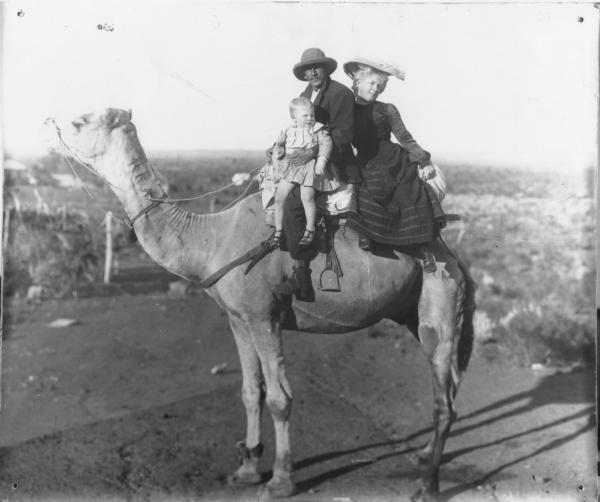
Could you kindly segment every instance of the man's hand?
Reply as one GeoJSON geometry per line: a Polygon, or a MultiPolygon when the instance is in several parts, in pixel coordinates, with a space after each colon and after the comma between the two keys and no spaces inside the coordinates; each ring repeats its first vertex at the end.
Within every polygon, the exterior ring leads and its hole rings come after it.
{"type": "Polygon", "coordinates": [[[327,162],[327,160],[323,157],[319,157],[316,162],[315,167],[315,174],[321,176],[325,174],[325,170],[327,162]]]}

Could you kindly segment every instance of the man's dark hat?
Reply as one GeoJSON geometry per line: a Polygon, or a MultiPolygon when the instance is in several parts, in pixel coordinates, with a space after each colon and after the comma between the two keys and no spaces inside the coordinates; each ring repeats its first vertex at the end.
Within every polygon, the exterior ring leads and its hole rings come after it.
{"type": "Polygon", "coordinates": [[[301,61],[293,67],[293,74],[300,80],[305,81],[304,74],[305,69],[314,65],[321,65],[325,67],[329,74],[333,73],[337,67],[337,62],[333,59],[325,56],[324,52],[318,48],[308,48],[302,54],[301,61]]]}

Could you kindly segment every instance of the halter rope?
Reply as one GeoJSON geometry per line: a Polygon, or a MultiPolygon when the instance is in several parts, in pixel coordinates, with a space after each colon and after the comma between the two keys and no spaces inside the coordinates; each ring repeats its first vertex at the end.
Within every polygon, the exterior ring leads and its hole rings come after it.
{"type": "MultiPolygon", "coordinates": [[[[115,216],[116,219],[128,227],[133,230],[133,224],[137,219],[146,214],[154,208],[163,203],[172,203],[196,200],[212,195],[216,194],[233,186],[240,186],[234,182],[232,182],[227,185],[213,191],[198,196],[186,198],[172,199],[167,197],[163,198],[143,197],[152,202],[140,211],[132,218],[127,217],[127,221],[115,216]]],[[[96,176],[118,190],[125,191],[114,185],[100,175],[74,152],[63,139],[60,128],[53,117],[50,120],[54,125],[60,142],[63,148],[80,164],[96,176]]],[[[79,181],[81,186],[99,209],[106,214],[109,213],[99,203],[96,197],[90,192],[77,172],[71,163],[67,155],[61,152],[74,175],[79,181]]],[[[250,182],[242,194],[238,197],[226,205],[223,209],[204,214],[215,214],[226,210],[238,202],[247,195],[252,185],[253,177],[250,182]]],[[[258,170],[263,166],[257,166],[246,174],[251,174],[258,170]]]]}

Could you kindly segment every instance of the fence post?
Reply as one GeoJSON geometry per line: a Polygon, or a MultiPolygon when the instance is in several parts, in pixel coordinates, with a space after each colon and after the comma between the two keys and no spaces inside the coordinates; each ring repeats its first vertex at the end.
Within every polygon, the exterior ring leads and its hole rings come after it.
{"type": "Polygon", "coordinates": [[[104,280],[104,284],[110,284],[110,278],[112,262],[113,255],[112,236],[112,212],[108,211],[106,214],[106,244],[105,257],[104,280]]]}
{"type": "Polygon", "coordinates": [[[4,258],[5,254],[4,253],[8,254],[9,236],[10,228],[10,224],[11,208],[7,207],[3,212],[4,217],[3,224],[3,233],[2,248],[2,252],[0,252],[0,256],[4,258]]]}

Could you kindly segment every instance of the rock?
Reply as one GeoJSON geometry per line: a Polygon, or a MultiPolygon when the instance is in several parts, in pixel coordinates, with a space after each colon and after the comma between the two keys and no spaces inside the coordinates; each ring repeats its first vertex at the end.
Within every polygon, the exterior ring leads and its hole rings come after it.
{"type": "Polygon", "coordinates": [[[39,285],[33,285],[28,288],[27,293],[27,300],[37,302],[41,301],[42,296],[43,292],[43,287],[39,285]]]}
{"type": "Polygon", "coordinates": [[[80,322],[76,319],[60,318],[58,318],[48,324],[47,326],[51,328],[60,328],[72,326],[77,324],[80,322]]]}
{"type": "Polygon", "coordinates": [[[211,374],[214,375],[220,374],[224,372],[227,367],[227,363],[221,363],[221,364],[214,366],[211,370],[211,374]]]}

